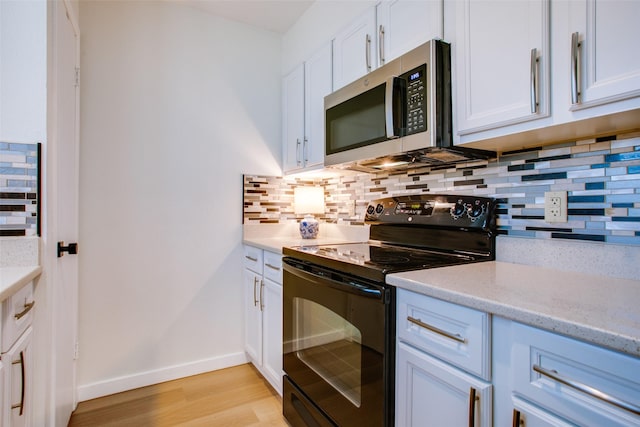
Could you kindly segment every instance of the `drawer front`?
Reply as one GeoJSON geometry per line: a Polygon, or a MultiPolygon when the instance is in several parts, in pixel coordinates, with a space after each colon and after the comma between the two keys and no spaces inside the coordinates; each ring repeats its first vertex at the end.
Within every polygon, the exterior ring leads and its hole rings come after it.
{"type": "Polygon", "coordinates": [[[35,305],[33,282],[30,282],[4,301],[3,306],[2,343],[2,351],[5,352],[13,345],[24,331],[32,324],[35,305]]]}
{"type": "Polygon", "coordinates": [[[401,289],[398,292],[398,315],[397,326],[399,339],[460,368],[487,380],[490,380],[490,316],[486,313],[401,289]]]}
{"type": "Polygon", "coordinates": [[[243,261],[244,267],[261,275],[262,275],[263,271],[263,250],[255,247],[244,245],[244,254],[243,261]]]}
{"type": "Polygon", "coordinates": [[[511,352],[511,366],[514,392],[572,423],[583,426],[640,426],[640,359],[532,327],[515,323],[513,329],[513,344],[511,352]]]}
{"type": "Polygon", "coordinates": [[[264,260],[263,267],[263,274],[265,278],[269,279],[278,284],[282,284],[282,256],[283,255],[267,251],[264,251],[263,256],[264,260]]]}

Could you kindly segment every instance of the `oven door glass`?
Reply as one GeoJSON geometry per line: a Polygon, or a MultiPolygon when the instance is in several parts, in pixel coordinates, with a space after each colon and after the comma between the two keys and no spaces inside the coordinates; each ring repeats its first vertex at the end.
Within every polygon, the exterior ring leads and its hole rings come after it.
{"type": "Polygon", "coordinates": [[[289,379],[336,424],[344,427],[354,425],[383,426],[391,413],[393,394],[393,351],[390,344],[393,338],[389,290],[383,286],[350,279],[339,281],[313,274],[288,265],[285,260],[284,267],[283,319],[284,370],[289,379]]]}

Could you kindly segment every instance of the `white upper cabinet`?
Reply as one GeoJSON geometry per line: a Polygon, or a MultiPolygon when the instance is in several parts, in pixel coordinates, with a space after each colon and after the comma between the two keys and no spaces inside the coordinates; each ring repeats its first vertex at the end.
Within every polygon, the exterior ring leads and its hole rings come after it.
{"type": "Polygon", "coordinates": [[[453,77],[457,128],[458,136],[480,131],[541,118],[549,115],[549,19],[548,0],[505,1],[479,0],[461,0],[447,3],[455,18],[452,40],[453,77]]]}
{"type": "Polygon", "coordinates": [[[333,53],[334,57],[333,66],[333,85],[334,89],[340,88],[366,74],[376,67],[377,62],[376,47],[376,23],[375,8],[371,8],[365,13],[336,35],[333,41],[333,53]]]}
{"type": "Polygon", "coordinates": [[[560,49],[570,46],[571,68],[571,97],[572,111],[584,108],[640,96],[640,51],[637,44],[640,39],[640,26],[637,21],[640,16],[640,1],[618,0],[574,0],[569,3],[570,27],[556,46],[560,49]]]}
{"type": "Polygon", "coordinates": [[[384,0],[375,7],[368,10],[335,36],[333,43],[334,48],[333,79],[334,90],[340,88],[431,39],[443,37],[443,0],[416,1],[412,0],[384,0]]]}
{"type": "Polygon", "coordinates": [[[332,92],[332,54],[331,43],[328,43],[306,61],[283,78],[283,172],[296,172],[322,166],[324,161],[324,97],[332,92]]]}
{"type": "Polygon", "coordinates": [[[402,0],[387,0],[377,5],[376,13],[377,17],[377,57],[379,66],[396,58],[431,39],[437,38],[442,40],[443,34],[443,0],[412,1],[402,0]]]}

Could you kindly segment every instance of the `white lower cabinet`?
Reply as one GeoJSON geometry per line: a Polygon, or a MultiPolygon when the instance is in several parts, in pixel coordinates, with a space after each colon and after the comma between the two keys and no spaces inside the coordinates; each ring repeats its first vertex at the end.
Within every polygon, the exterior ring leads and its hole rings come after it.
{"type": "Polygon", "coordinates": [[[245,350],[249,359],[280,395],[282,394],[282,255],[249,246],[244,246],[244,266],[243,275],[245,306],[245,350]]]}
{"type": "Polygon", "coordinates": [[[518,420],[526,426],[627,426],[640,426],[640,359],[540,329],[500,318],[494,318],[494,369],[496,373],[494,380],[496,395],[496,425],[514,425],[518,420]]]}
{"type": "Polygon", "coordinates": [[[32,414],[33,378],[33,353],[32,349],[33,333],[33,309],[35,305],[34,298],[34,283],[30,282],[4,301],[2,305],[2,351],[0,359],[2,364],[0,376],[2,386],[0,392],[0,402],[2,402],[2,411],[0,424],[4,427],[30,426],[32,414]]]}
{"type": "Polygon", "coordinates": [[[396,425],[405,427],[438,426],[491,426],[492,398],[492,385],[403,343],[398,345],[397,368],[397,382],[396,425]]]}
{"type": "Polygon", "coordinates": [[[397,332],[398,337],[396,367],[396,426],[464,426],[488,427],[492,426],[492,386],[488,367],[490,339],[489,316],[485,313],[401,289],[397,291],[398,307],[397,332]]]}

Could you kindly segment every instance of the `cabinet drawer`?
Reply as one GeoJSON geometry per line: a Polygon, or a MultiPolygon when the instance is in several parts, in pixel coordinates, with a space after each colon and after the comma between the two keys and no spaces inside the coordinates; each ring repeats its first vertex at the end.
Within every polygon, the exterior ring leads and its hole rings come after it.
{"type": "Polygon", "coordinates": [[[34,291],[33,282],[31,282],[4,301],[3,306],[2,341],[2,352],[8,351],[9,349],[32,322],[33,318],[33,309],[35,305],[33,293],[34,291]]]}
{"type": "Polygon", "coordinates": [[[264,277],[273,281],[279,284],[282,284],[282,256],[283,255],[267,251],[264,251],[263,256],[264,261],[263,266],[263,271],[264,277]]]}
{"type": "Polygon", "coordinates": [[[255,247],[244,245],[244,256],[243,261],[244,267],[257,273],[262,275],[263,269],[263,250],[255,247]]]}
{"type": "Polygon", "coordinates": [[[520,395],[571,422],[583,426],[640,426],[640,359],[636,358],[546,331],[516,323],[513,327],[513,344],[511,354],[511,365],[514,393],[520,395]]]}
{"type": "Polygon", "coordinates": [[[397,326],[399,339],[460,368],[487,380],[490,380],[490,316],[486,313],[409,291],[399,289],[398,294],[398,317],[397,326]]]}

